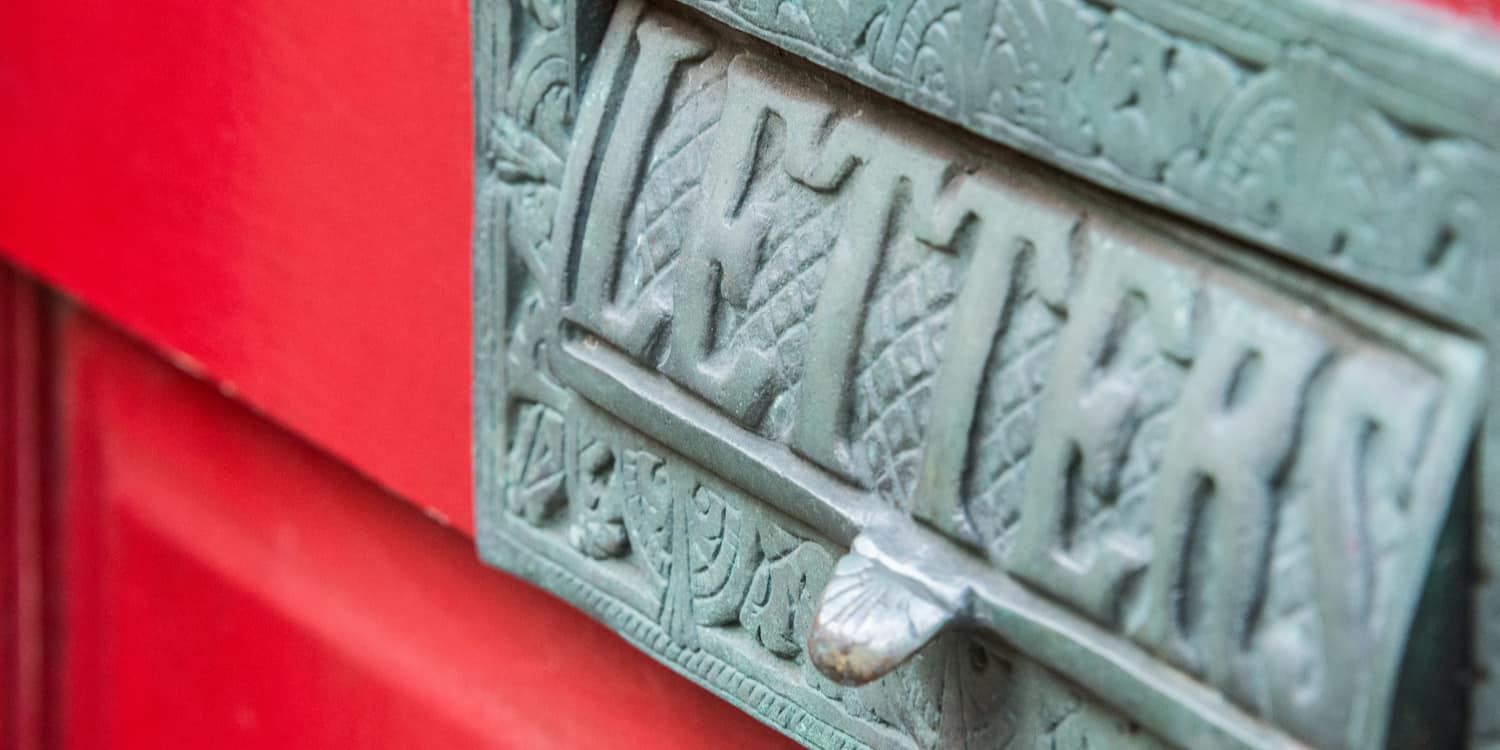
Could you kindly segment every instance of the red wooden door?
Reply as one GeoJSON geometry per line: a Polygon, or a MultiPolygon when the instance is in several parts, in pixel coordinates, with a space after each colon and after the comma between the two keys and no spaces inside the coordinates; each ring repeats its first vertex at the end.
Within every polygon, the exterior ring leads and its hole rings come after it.
{"type": "Polygon", "coordinates": [[[786,744],[777,735],[659,665],[561,602],[477,562],[470,537],[468,287],[470,152],[467,7],[465,2],[149,2],[4,3],[0,11],[0,252],[56,291],[20,297],[9,270],[0,285],[7,428],[0,450],[11,487],[36,484],[32,419],[50,431],[51,487],[4,503],[5,677],[0,747],[101,747],[305,746],[700,747],[710,735],[752,746],[786,744]],[[31,327],[12,325],[17,305],[31,307],[31,327]],[[21,394],[40,368],[46,385],[21,394]]]}
{"type": "Polygon", "coordinates": [[[64,632],[54,676],[63,747],[584,747],[701,746],[704,737],[726,731],[744,745],[767,745],[768,731],[680,679],[553,598],[479,565],[463,532],[441,526],[317,449],[221,395],[222,389],[190,377],[88,315],[64,308],[56,313],[57,443],[67,464],[58,477],[55,550],[62,580],[56,615],[64,632]]]}
{"type": "MultiPolygon", "coordinates": [[[[0,254],[45,286],[0,271],[0,482],[0,610],[0,743],[7,747],[376,746],[619,747],[782,746],[785,740],[651,660],[568,607],[474,559],[469,464],[469,255],[471,160],[468,8],[464,0],[261,0],[250,4],[171,0],[0,3],[0,254]]],[[[1488,23],[1500,16],[1500,0],[1425,0],[1488,23]]]]}

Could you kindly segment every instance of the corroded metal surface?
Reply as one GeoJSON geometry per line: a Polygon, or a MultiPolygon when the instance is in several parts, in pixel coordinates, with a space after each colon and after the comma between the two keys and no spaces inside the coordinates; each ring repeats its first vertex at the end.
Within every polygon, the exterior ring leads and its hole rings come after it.
{"type": "MultiPolygon", "coordinates": [[[[820,5],[807,12],[692,1],[703,13],[660,2],[587,5],[494,1],[476,5],[476,500],[481,555],[570,599],[671,665],[808,745],[902,747],[1156,746],[1358,748],[1454,738],[1464,687],[1447,668],[1468,662],[1469,560],[1491,551],[1466,541],[1489,513],[1466,469],[1486,392],[1486,346],[1463,328],[1485,318],[1495,235],[1490,113],[1441,91],[1392,95],[1409,77],[1367,57],[1355,39],[1393,33],[1387,22],[1342,18],[1343,38],[1312,32],[1275,54],[1266,45],[1318,4],[1283,2],[1218,23],[1211,3],[1121,3],[1112,12],[1070,0],[820,5]],[[921,108],[1092,179],[1267,244],[1272,251],[1235,244],[953,127],[921,108]],[[871,91],[716,21],[722,19],[880,89],[871,91]],[[1399,305],[1345,283],[1404,296],[1399,305]],[[1314,270],[1275,261],[1278,252],[1312,263],[1314,270]],[[1449,107],[1407,116],[1428,99],[1449,107]]],[[[1480,58],[1445,79],[1496,89],[1480,58]]]]}

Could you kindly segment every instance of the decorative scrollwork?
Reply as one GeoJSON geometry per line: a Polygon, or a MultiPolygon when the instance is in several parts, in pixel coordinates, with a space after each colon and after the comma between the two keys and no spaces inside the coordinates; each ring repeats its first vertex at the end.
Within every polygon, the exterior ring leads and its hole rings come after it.
{"type": "MultiPolygon", "coordinates": [[[[1394,691],[1404,686],[1422,590],[1455,574],[1433,562],[1476,420],[1483,352],[1466,337],[1205,233],[1175,224],[896,106],[848,93],[828,77],[690,13],[638,0],[622,3],[598,58],[577,49],[576,7],[531,0],[502,4],[507,39],[475,62],[498,70],[481,115],[476,343],[479,350],[479,420],[480,546],[486,557],[570,597],[674,665],[812,745],[902,747],[1183,744],[1252,748],[1381,744],[1394,691]],[[586,97],[578,91],[589,59],[598,65],[586,97]]],[[[1285,44],[1259,64],[1148,20],[1151,1],[1007,0],[769,4],[687,0],[690,4],[988,135],[1386,290],[1416,291],[1418,305],[1467,316],[1478,246],[1500,236],[1481,207],[1493,155],[1470,133],[1416,125],[1380,107],[1349,64],[1316,39],[1285,44]]]]}
{"type": "MultiPolygon", "coordinates": [[[[1486,252],[1500,242],[1500,218],[1486,209],[1500,176],[1492,113],[1470,117],[1478,102],[1500,96],[1500,81],[1469,78],[1484,90],[1447,96],[1424,87],[1421,75],[1357,68],[1344,55],[1368,60],[1374,35],[1318,30],[1313,41],[1266,31],[1286,22],[1281,8],[1197,5],[1188,13],[1163,0],[1112,3],[1112,10],[1087,0],[998,0],[991,2],[853,0],[818,11],[782,12],[789,4],[748,4],[724,0],[681,0],[686,4],[940,116],[1110,186],[1205,220],[1271,248],[1441,312],[1473,321],[1489,313],[1471,277],[1487,266],[1486,252]],[[1191,34],[1150,19],[1189,17],[1191,34]]],[[[1493,68],[1493,50],[1453,40],[1429,46],[1408,35],[1404,51],[1420,49],[1434,67],[1463,66],[1465,55],[1484,57],[1493,68]]]]}

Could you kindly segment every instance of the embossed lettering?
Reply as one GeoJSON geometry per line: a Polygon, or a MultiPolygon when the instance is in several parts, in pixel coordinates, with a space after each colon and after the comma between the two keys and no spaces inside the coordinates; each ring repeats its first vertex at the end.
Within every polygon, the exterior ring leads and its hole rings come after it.
{"type": "MultiPolygon", "coordinates": [[[[476,391],[479,419],[479,545],[487,558],[560,592],[683,671],[814,746],[928,746],[973,743],[1271,747],[1380,745],[1426,577],[1462,583],[1431,561],[1473,423],[1483,350],[1456,333],[1158,215],[884,102],[847,95],[837,82],[680,8],[624,0],[578,112],[578,143],[558,85],[577,86],[586,61],[482,101],[496,116],[478,201],[505,271],[475,282],[479,338],[478,378],[495,377],[486,346],[504,351],[505,379],[476,391]],[[986,631],[981,644],[955,626],[986,631]]],[[[873,7],[860,0],[847,8],[734,8],[759,22],[869,57],[857,75],[894,76],[921,89],[916,104],[955,114],[971,127],[1051,144],[1059,158],[1170,206],[1189,206],[1264,241],[1316,244],[1368,271],[1381,246],[1401,245],[1385,267],[1412,270],[1432,292],[1469,259],[1481,226],[1459,144],[1391,122],[1345,90],[1320,118],[1295,106],[1306,91],[1336,89],[1347,71],[1300,45],[1260,71],[1167,32],[1134,11],[1066,0],[873,7]],[[1421,185],[1420,221],[1383,235],[1378,222],[1351,224],[1351,204],[1402,216],[1392,185],[1421,185]],[[1327,204],[1284,202],[1332,183],[1356,188],[1327,204]],[[1428,246],[1430,259],[1413,266],[1409,248],[1428,246]],[[1429,244],[1433,216],[1450,225],[1429,244]]],[[[517,74],[567,35],[537,32],[572,23],[539,6],[486,24],[524,36],[517,74]]]]}
{"type": "Polygon", "coordinates": [[[850,180],[850,214],[860,218],[849,223],[833,249],[828,275],[840,282],[825,286],[813,316],[799,410],[790,441],[794,449],[834,470],[852,474],[853,466],[845,436],[849,433],[850,403],[847,385],[863,330],[863,309],[890,238],[892,217],[903,197],[910,205],[904,208],[919,216],[928,215],[950,174],[951,164],[917,152],[901,163],[875,157],[888,141],[880,130],[857,117],[839,121],[823,150],[824,163],[841,166],[855,160],[861,165],[850,180]]]}
{"type": "Polygon", "coordinates": [[[1140,637],[1179,663],[1221,685],[1232,685],[1232,671],[1250,638],[1256,607],[1264,594],[1277,501],[1274,494],[1300,427],[1304,391],[1329,351],[1328,344],[1312,331],[1294,326],[1224,290],[1215,290],[1204,300],[1213,321],[1179,399],[1155,496],[1151,568],[1146,579],[1146,620],[1140,637]]]}
{"type": "Polygon", "coordinates": [[[975,225],[972,256],[948,333],[947,355],[934,390],[934,410],[912,513],[952,536],[976,545],[981,542],[962,496],[961,476],[968,458],[976,411],[972,406],[978,400],[991,350],[975,343],[992,341],[1004,323],[1008,308],[1015,306],[1022,254],[1031,254],[1045,298],[1060,305],[1067,292],[1071,261],[1068,244],[1081,219],[1076,213],[1058,210],[1020,191],[1006,191],[982,177],[966,177],[937,203],[930,225],[918,228],[919,237],[936,246],[951,244],[961,225],[972,220],[975,225]],[[1008,285],[995,280],[1012,279],[1008,285]]]}
{"type": "Polygon", "coordinates": [[[1170,265],[1110,238],[1090,236],[1095,251],[1060,342],[1050,388],[1038,420],[1048,428],[1038,439],[1029,467],[1027,503],[1022,510],[1017,542],[1006,562],[1011,571],[1101,619],[1114,621],[1124,579],[1141,571],[1150,552],[1131,534],[1088,528],[1095,515],[1108,513],[1120,499],[1122,472],[1127,453],[1145,419],[1170,405],[1172,381],[1195,349],[1193,325],[1200,281],[1191,270],[1170,265]]]}
{"type": "Polygon", "coordinates": [[[1315,625],[1297,641],[1283,639],[1288,631],[1278,631],[1269,650],[1271,679],[1296,688],[1272,692],[1273,712],[1320,743],[1360,746],[1382,726],[1382,717],[1368,713],[1389,698],[1390,682],[1377,686],[1383,690],[1359,703],[1361,663],[1391,663],[1400,656],[1381,643],[1380,633],[1403,626],[1415,599],[1395,605],[1396,581],[1413,576],[1391,557],[1394,541],[1402,537],[1411,522],[1410,496],[1436,398],[1437,384],[1428,373],[1381,352],[1360,349],[1350,353],[1332,367],[1320,401],[1311,415],[1306,448],[1292,484],[1307,510],[1313,581],[1317,595],[1315,625]]]}
{"type": "Polygon", "coordinates": [[[567,314],[638,356],[646,353],[657,341],[671,313],[666,302],[651,302],[628,311],[613,307],[625,221],[630,206],[631,192],[624,188],[637,184],[647,155],[653,126],[678,66],[704,56],[712,49],[708,40],[691,29],[669,29],[653,15],[634,30],[641,50],[624,91],[614,133],[599,166],[598,181],[609,187],[596,192],[590,208],[577,259],[578,267],[567,314]]]}
{"type": "Polygon", "coordinates": [[[781,96],[757,59],[743,56],[730,63],[724,111],[716,128],[717,147],[704,179],[708,192],[674,284],[672,348],[663,369],[672,377],[728,411],[740,421],[753,424],[766,407],[773,378],[769,354],[749,347],[726,351],[715,344],[718,305],[748,306],[752,283],[760,265],[762,249],[772,218],[761,212],[761,207],[745,205],[745,196],[755,169],[776,167],[759,163],[763,132],[772,117],[783,122],[790,141],[781,166],[794,178],[827,190],[843,179],[851,165],[838,164],[820,174],[813,152],[833,112],[825,105],[781,96]]]}

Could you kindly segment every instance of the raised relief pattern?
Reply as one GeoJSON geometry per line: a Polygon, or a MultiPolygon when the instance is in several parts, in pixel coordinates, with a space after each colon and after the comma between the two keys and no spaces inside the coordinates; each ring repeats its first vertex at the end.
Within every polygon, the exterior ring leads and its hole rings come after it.
{"type": "MultiPolygon", "coordinates": [[[[670,663],[806,743],[821,746],[1083,746],[1369,747],[1384,743],[1414,616],[1475,423],[1481,354],[1474,343],[1204,237],[1137,216],[1138,211],[894,105],[848,95],[835,80],[689,14],[628,2],[615,13],[563,170],[546,179],[550,236],[507,244],[506,304],[493,351],[504,352],[505,389],[489,395],[502,440],[480,444],[479,460],[504,465],[479,483],[480,551],[576,601],[670,663]]],[[[944,107],[972,94],[945,35],[963,15],[953,8],[889,47],[944,107]]],[[[1099,29],[1059,32],[1027,43],[1093,44],[1099,29]]],[[[1044,86],[1014,116],[1060,108],[1044,86]]],[[[525,202],[513,184],[497,194],[525,202]]]]}
{"type": "MultiPolygon", "coordinates": [[[[1253,5],[1153,0],[855,0],[843,3],[749,3],[736,0],[680,0],[916,106],[1137,197],[1201,218],[1257,242],[1443,312],[1476,321],[1487,311],[1475,274],[1490,266],[1484,254],[1500,240],[1500,223],[1488,207],[1500,172],[1493,108],[1482,104],[1500,95],[1494,76],[1469,75],[1459,93],[1429,85],[1430,79],[1380,65],[1388,44],[1370,32],[1339,34],[1335,24],[1312,14],[1314,3],[1274,0],[1253,5]],[[1271,31],[1296,28],[1295,41],[1271,31]]],[[[1419,64],[1454,72],[1471,64],[1493,73],[1500,65],[1482,48],[1466,59],[1459,38],[1434,47],[1419,64]]]]}

